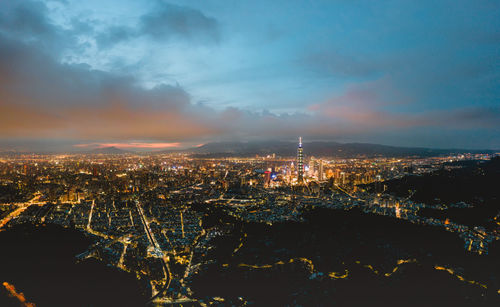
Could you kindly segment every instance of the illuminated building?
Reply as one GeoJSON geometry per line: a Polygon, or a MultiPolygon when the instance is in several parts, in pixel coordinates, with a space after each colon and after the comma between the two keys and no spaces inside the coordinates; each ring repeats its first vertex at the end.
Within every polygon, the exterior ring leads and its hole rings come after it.
{"type": "Polygon", "coordinates": [[[324,180],[324,176],[323,175],[324,172],[323,167],[323,162],[324,161],[320,160],[318,162],[318,180],[320,181],[324,180]]]}
{"type": "Polygon", "coordinates": [[[395,207],[395,214],[397,218],[401,218],[401,209],[399,203],[397,203],[395,207]]]}
{"type": "Polygon", "coordinates": [[[263,174],[265,174],[264,179],[265,182],[264,183],[266,187],[269,186],[271,179],[271,175],[272,171],[269,169],[263,174]]]}
{"type": "Polygon", "coordinates": [[[298,179],[298,183],[303,183],[304,166],[303,163],[303,154],[302,141],[302,137],[299,137],[299,144],[297,154],[297,161],[298,179]]]}
{"type": "Polygon", "coordinates": [[[309,177],[314,177],[315,173],[315,162],[314,157],[311,157],[309,164],[309,177]]]}

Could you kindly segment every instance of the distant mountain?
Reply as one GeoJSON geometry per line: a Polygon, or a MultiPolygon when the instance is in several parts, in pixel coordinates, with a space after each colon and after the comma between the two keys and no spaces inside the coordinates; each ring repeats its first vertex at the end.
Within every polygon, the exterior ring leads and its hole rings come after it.
{"type": "MultiPolygon", "coordinates": [[[[435,156],[452,154],[457,153],[493,153],[496,151],[490,150],[443,149],[436,149],[413,147],[401,147],[364,143],[353,143],[321,142],[308,142],[303,144],[305,154],[311,156],[353,157],[360,156],[370,157],[379,156],[391,157],[414,156],[435,156]]],[[[297,148],[297,142],[273,141],[264,141],[262,142],[220,142],[208,143],[202,146],[185,150],[199,157],[247,156],[275,154],[279,156],[295,156],[297,148]]]]}
{"type": "Polygon", "coordinates": [[[109,147],[97,148],[87,152],[87,153],[92,154],[122,154],[129,153],[129,151],[126,151],[113,146],[109,147]]]}

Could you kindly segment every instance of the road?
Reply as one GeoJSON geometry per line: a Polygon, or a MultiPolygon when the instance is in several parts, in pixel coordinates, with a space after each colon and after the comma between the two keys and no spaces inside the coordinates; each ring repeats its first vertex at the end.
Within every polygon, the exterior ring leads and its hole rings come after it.
{"type": "Polygon", "coordinates": [[[163,256],[159,258],[161,261],[165,274],[165,279],[166,281],[164,286],[153,296],[149,299],[148,303],[151,303],[157,298],[166,290],[167,290],[169,286],[171,281],[171,277],[169,268],[164,258],[165,258],[164,254],[155,237],[153,232],[151,230],[148,222],[145,216],[141,205],[139,201],[135,201],[138,212],[151,245],[156,250],[160,250],[163,256]]]}
{"type": "Polygon", "coordinates": [[[15,203],[11,204],[18,207],[14,210],[2,219],[0,221],[0,230],[12,219],[18,216],[28,208],[29,206],[34,205],[42,206],[43,205],[47,203],[45,202],[35,202],[38,201],[41,195],[41,194],[36,193],[32,199],[25,203],[15,203]]]}
{"type": "Polygon", "coordinates": [[[363,201],[365,200],[362,200],[352,195],[346,191],[337,184],[335,184],[335,187],[342,192],[348,196],[354,199],[363,201]]]}

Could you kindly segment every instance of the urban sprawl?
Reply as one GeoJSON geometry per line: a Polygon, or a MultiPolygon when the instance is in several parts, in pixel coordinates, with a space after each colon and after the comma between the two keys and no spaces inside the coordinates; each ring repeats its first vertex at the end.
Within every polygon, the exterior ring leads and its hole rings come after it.
{"type": "MultiPolygon", "coordinates": [[[[445,167],[450,168],[457,167],[444,162],[467,160],[488,160],[492,155],[464,154],[442,157],[361,158],[345,159],[309,156],[301,141],[296,152],[285,158],[274,154],[249,158],[193,158],[186,154],[175,153],[125,154],[116,155],[100,154],[26,154],[6,155],[0,158],[0,187],[14,187],[11,194],[0,194],[0,232],[18,224],[27,223],[41,225],[50,223],[78,229],[95,238],[96,243],[76,258],[81,259],[92,257],[135,275],[150,284],[152,300],[158,302],[184,302],[192,299],[189,281],[205,262],[204,255],[211,247],[211,239],[221,235],[227,230],[220,227],[207,227],[202,223],[203,213],[190,209],[192,205],[217,207],[238,220],[271,224],[291,220],[300,220],[300,210],[305,206],[325,207],[340,210],[347,210],[357,207],[366,212],[407,220],[413,223],[440,226],[464,239],[464,248],[472,253],[488,254],[488,244],[500,238],[498,234],[487,232],[484,228],[461,225],[450,221],[421,217],[416,212],[427,205],[386,194],[384,181],[410,175],[421,175],[445,167]],[[368,191],[367,184],[376,187],[368,191]]],[[[458,203],[451,206],[468,207],[468,203],[458,203]]],[[[443,209],[450,206],[442,204],[443,209]]]]}

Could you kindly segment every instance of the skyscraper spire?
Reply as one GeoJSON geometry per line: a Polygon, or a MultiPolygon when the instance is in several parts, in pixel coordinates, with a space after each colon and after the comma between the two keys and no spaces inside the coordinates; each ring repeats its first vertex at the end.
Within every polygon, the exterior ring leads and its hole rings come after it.
{"type": "Polygon", "coordinates": [[[303,183],[304,166],[303,163],[303,154],[302,141],[302,137],[299,137],[299,142],[297,154],[297,160],[298,178],[298,182],[299,184],[303,183]]]}

